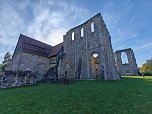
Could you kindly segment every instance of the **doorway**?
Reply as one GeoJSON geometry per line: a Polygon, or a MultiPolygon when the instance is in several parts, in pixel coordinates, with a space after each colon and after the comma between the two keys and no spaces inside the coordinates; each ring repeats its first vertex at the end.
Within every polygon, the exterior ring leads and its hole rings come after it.
{"type": "Polygon", "coordinates": [[[92,53],[91,56],[91,62],[92,72],[96,79],[97,78],[98,80],[99,76],[99,54],[95,52],[96,53],[92,53]]]}

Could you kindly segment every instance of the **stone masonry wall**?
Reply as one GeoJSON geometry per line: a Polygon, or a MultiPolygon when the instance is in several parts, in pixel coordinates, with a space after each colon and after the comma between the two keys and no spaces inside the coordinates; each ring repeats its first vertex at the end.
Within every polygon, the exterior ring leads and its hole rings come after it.
{"type": "Polygon", "coordinates": [[[35,73],[39,74],[44,75],[51,66],[49,63],[50,63],[49,58],[44,57],[40,56],[27,53],[21,52],[16,52],[13,57],[11,61],[7,67],[6,66],[5,70],[17,71],[19,70],[24,71],[29,70],[33,72],[34,73],[35,73]]]}
{"type": "Polygon", "coordinates": [[[76,73],[81,72],[80,78],[85,79],[91,79],[96,78],[95,74],[93,71],[93,70],[90,60],[91,62],[91,57],[93,53],[97,53],[98,54],[99,64],[99,77],[100,79],[111,80],[115,80],[120,79],[118,72],[115,66],[114,55],[112,48],[111,42],[111,38],[104,22],[102,18],[100,13],[98,14],[86,22],[74,28],[69,30],[64,37],[64,47],[65,57],[66,61],[64,67],[66,67],[65,70],[66,70],[69,77],[69,78],[73,78],[78,74],[76,73]],[[92,21],[94,24],[94,32],[91,32],[91,27],[92,21]],[[85,36],[81,37],[81,31],[82,27],[84,30],[84,35],[85,36]],[[82,60],[82,64],[80,72],[79,70],[80,62],[78,61],[82,60]],[[72,42],[72,34],[74,31],[74,39],[72,42]]]}

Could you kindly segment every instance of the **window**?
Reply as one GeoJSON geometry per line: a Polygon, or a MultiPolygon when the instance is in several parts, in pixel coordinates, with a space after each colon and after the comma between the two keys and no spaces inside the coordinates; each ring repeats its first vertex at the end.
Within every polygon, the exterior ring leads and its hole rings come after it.
{"type": "Polygon", "coordinates": [[[74,39],[74,32],[72,32],[72,42],[74,39]]]}
{"type": "Polygon", "coordinates": [[[94,32],[94,22],[92,22],[91,25],[91,32],[94,32]]]}
{"type": "Polygon", "coordinates": [[[85,36],[84,35],[84,28],[82,28],[81,31],[81,37],[85,36]]]}

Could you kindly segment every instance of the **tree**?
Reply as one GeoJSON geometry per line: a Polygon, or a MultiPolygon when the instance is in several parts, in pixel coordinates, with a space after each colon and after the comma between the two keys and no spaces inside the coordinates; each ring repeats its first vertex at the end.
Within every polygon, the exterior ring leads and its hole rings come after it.
{"type": "Polygon", "coordinates": [[[3,68],[2,69],[3,65],[4,64],[0,64],[0,72],[3,68]]]}
{"type": "Polygon", "coordinates": [[[146,62],[147,65],[152,66],[152,59],[146,61],[147,63],[146,62]]]}
{"type": "Polygon", "coordinates": [[[4,70],[6,65],[8,65],[9,61],[10,62],[12,55],[11,56],[10,52],[7,52],[4,57],[4,61],[2,61],[1,69],[4,70]]]}
{"type": "Polygon", "coordinates": [[[148,60],[147,59],[146,63],[144,63],[140,69],[140,72],[145,75],[152,75],[152,59],[148,60]]]}
{"type": "Polygon", "coordinates": [[[11,59],[12,55],[11,56],[10,52],[7,52],[4,57],[4,61],[2,61],[3,65],[7,65],[8,63],[11,59]]]}

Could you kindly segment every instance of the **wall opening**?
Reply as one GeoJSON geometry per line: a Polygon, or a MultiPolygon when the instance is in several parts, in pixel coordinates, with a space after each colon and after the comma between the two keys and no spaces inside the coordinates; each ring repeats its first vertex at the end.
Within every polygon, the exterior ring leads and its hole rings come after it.
{"type": "Polygon", "coordinates": [[[78,68],[78,73],[77,71],[78,75],[77,78],[80,79],[81,75],[82,63],[82,58],[79,59],[78,68]]]}
{"type": "Polygon", "coordinates": [[[99,78],[99,57],[98,53],[95,53],[91,54],[91,64],[93,75],[94,73],[96,77],[94,78],[99,78]]]}
{"type": "Polygon", "coordinates": [[[85,36],[84,35],[84,28],[81,28],[81,37],[85,36]]]}
{"type": "Polygon", "coordinates": [[[74,32],[72,32],[72,42],[74,39],[74,32]]]}
{"type": "Polygon", "coordinates": [[[122,64],[129,64],[127,54],[124,52],[122,52],[121,55],[122,64]]]}
{"type": "Polygon", "coordinates": [[[130,70],[125,70],[125,74],[126,76],[130,76],[130,70]]]}
{"type": "Polygon", "coordinates": [[[91,25],[91,32],[94,32],[94,22],[92,22],[91,25]]]}

